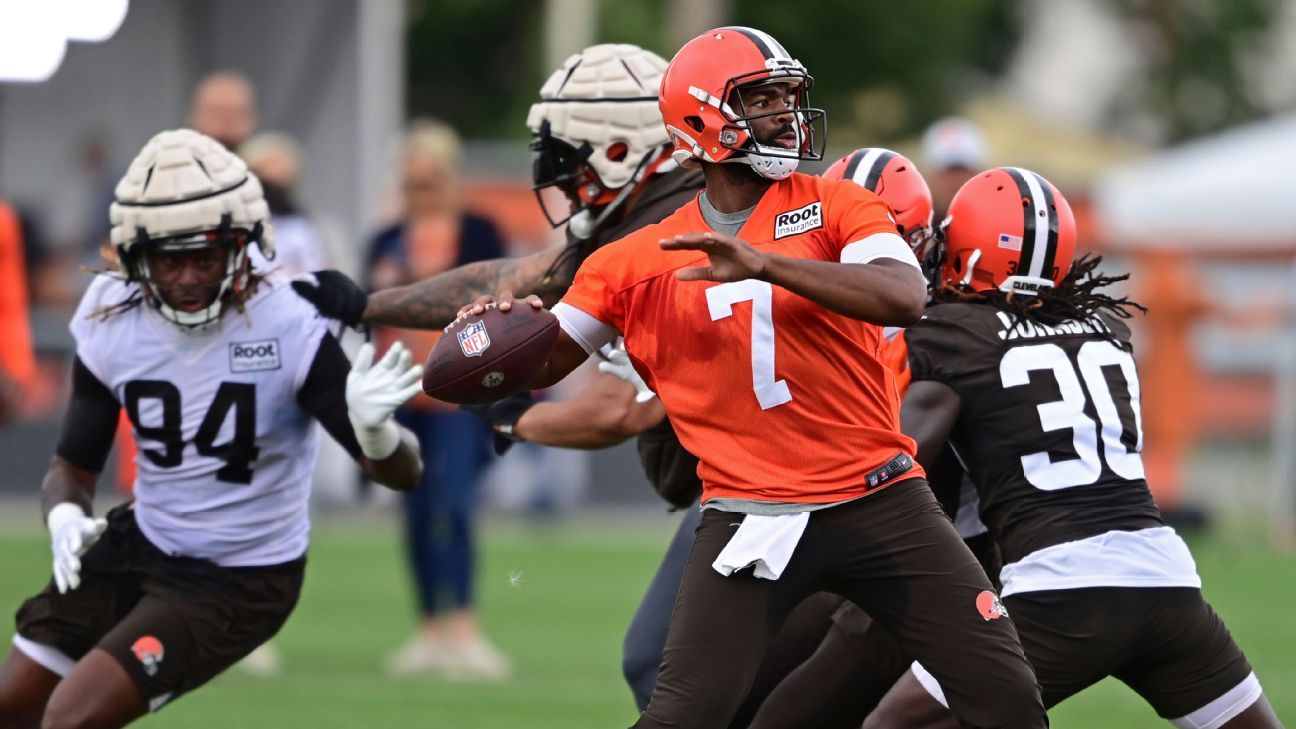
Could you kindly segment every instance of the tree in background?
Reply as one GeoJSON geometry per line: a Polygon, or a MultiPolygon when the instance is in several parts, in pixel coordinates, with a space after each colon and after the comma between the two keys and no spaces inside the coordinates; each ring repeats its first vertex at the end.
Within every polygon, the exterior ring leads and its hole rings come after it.
{"type": "MultiPolygon", "coordinates": [[[[921,3],[889,3],[837,0],[791,6],[769,0],[734,2],[732,23],[759,27],[772,33],[817,75],[813,101],[829,111],[834,147],[883,143],[921,130],[928,122],[950,112],[1001,71],[1017,41],[1016,14],[1000,0],[933,0],[921,3]]],[[[473,138],[525,138],[524,115],[549,69],[540,68],[542,3],[519,1],[502,3],[485,0],[411,0],[408,33],[409,115],[434,114],[449,121],[473,138]]],[[[667,38],[666,5],[655,0],[599,0],[599,42],[631,42],[671,57],[677,44],[667,38]]]]}
{"type": "Polygon", "coordinates": [[[472,139],[526,137],[525,117],[539,87],[551,70],[540,66],[542,3],[519,0],[410,0],[407,33],[407,113],[410,117],[433,116],[444,120],[472,139]]]}
{"type": "Polygon", "coordinates": [[[1229,0],[1223,3],[1206,0],[1111,0],[1117,10],[1128,22],[1135,23],[1146,42],[1141,44],[1147,72],[1135,80],[1118,114],[1146,114],[1157,120],[1164,142],[1174,142],[1203,135],[1259,118],[1272,111],[1262,100],[1258,76],[1266,60],[1256,57],[1282,9],[1282,0],[1229,0]]]}
{"type": "MultiPolygon", "coordinates": [[[[930,121],[961,110],[970,99],[994,93],[1026,30],[1022,11],[1027,0],[929,0],[905,3],[876,0],[824,0],[794,6],[775,0],[708,0],[728,9],[728,22],[761,28],[773,34],[817,76],[812,101],[829,112],[832,148],[895,143],[918,134],[930,121]]],[[[1135,33],[1139,66],[1117,98],[1094,100],[1107,108],[1097,131],[1170,143],[1263,117],[1281,103],[1265,99],[1265,73],[1283,83],[1282,73],[1264,55],[1265,41],[1282,42],[1272,32],[1284,6],[1281,0],[1090,0],[1135,33]]],[[[448,120],[471,138],[525,138],[525,113],[549,70],[542,61],[544,3],[527,0],[409,0],[408,51],[409,115],[431,114],[448,120]]],[[[671,57],[679,43],[671,35],[672,3],[659,0],[596,0],[598,42],[630,42],[671,57]]]]}
{"type": "Polygon", "coordinates": [[[793,9],[785,2],[736,2],[737,22],[765,29],[775,35],[817,77],[811,100],[828,111],[830,144],[835,148],[885,144],[920,133],[931,121],[954,112],[975,95],[985,91],[1007,65],[1019,37],[1018,18],[1012,5],[998,0],[929,0],[925,2],[806,2],[793,9]]]}

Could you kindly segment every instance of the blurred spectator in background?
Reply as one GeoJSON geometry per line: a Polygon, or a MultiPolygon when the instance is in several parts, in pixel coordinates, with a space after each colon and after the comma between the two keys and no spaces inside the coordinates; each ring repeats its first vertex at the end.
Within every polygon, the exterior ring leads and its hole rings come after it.
{"type": "Polygon", "coordinates": [[[107,244],[109,225],[108,217],[104,212],[114,199],[113,192],[119,175],[112,164],[108,141],[101,132],[92,130],[68,147],[73,168],[60,171],[60,189],[67,196],[52,208],[19,210],[23,224],[29,292],[33,306],[63,308],[70,313],[92,280],[85,269],[98,270],[103,266],[101,247],[107,244]]]}
{"type": "MultiPolygon", "coordinates": [[[[511,670],[508,660],[481,635],[473,609],[473,567],[475,552],[472,522],[479,475],[489,456],[490,430],[474,416],[420,395],[396,417],[420,439],[425,470],[421,487],[402,494],[408,555],[414,578],[421,617],[420,629],[412,639],[388,659],[387,669],[394,674],[434,673],[462,678],[503,679],[511,670]]],[[[401,162],[405,209],[402,220],[374,237],[369,254],[369,284],[373,290],[404,285],[471,262],[503,257],[505,246],[493,221],[463,210],[458,169],[461,145],[457,133],[440,121],[414,121],[404,143],[401,162]]],[[[440,332],[403,330],[398,333],[418,356],[425,356],[440,332]]],[[[396,337],[396,331],[379,331],[380,341],[396,337]]]]}
{"type": "Polygon", "coordinates": [[[325,244],[318,230],[301,208],[296,199],[296,189],[302,164],[300,146],[289,135],[278,133],[263,133],[250,138],[239,147],[238,152],[249,168],[260,180],[272,217],[275,234],[275,259],[267,262],[259,248],[252,249],[250,253],[253,268],[261,271],[278,270],[289,276],[326,268],[325,244]]]}
{"type": "Polygon", "coordinates": [[[233,71],[217,71],[201,79],[195,88],[189,113],[188,123],[191,128],[215,139],[232,151],[237,150],[257,129],[259,122],[253,86],[245,76],[233,71]]]}
{"type": "MultiPolygon", "coordinates": [[[[249,246],[248,255],[253,269],[260,272],[277,271],[290,277],[322,268],[326,265],[325,247],[319,232],[297,204],[295,193],[301,169],[301,150],[296,141],[286,134],[266,132],[253,136],[239,145],[237,153],[259,179],[271,216],[275,242],[273,260],[267,260],[259,246],[249,246]]],[[[265,643],[239,663],[240,668],[255,675],[267,676],[278,674],[285,660],[273,643],[265,643]]],[[[339,463],[338,454],[349,459],[343,449],[330,441],[322,442],[320,458],[334,458],[333,463],[339,463]]]]}
{"type": "MultiPolygon", "coordinates": [[[[103,212],[115,199],[115,189],[119,174],[113,165],[108,141],[102,133],[92,133],[83,138],[78,155],[78,170],[80,174],[83,222],[77,252],[82,258],[97,261],[100,247],[108,241],[110,228],[109,219],[103,212]]],[[[78,287],[79,292],[89,285],[89,276],[82,276],[85,285],[78,287]]]]}
{"type": "Polygon", "coordinates": [[[983,136],[977,127],[969,121],[958,117],[948,117],[937,121],[926,129],[922,141],[923,171],[931,189],[934,209],[933,221],[937,226],[944,220],[951,200],[960,187],[975,174],[987,167],[987,147],[983,136]]]}
{"type": "Polygon", "coordinates": [[[21,413],[25,388],[35,373],[35,364],[30,328],[22,232],[17,213],[0,199],[0,425],[21,413]]]}

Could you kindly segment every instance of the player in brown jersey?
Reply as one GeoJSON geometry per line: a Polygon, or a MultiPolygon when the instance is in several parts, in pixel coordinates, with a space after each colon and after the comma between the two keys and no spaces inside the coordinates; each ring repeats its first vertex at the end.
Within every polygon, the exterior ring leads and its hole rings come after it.
{"type": "MultiPolygon", "coordinates": [[[[1162,521],[1144,480],[1139,385],[1126,319],[1140,306],[1102,293],[1102,287],[1124,278],[1097,274],[1098,259],[1082,258],[1072,264],[1076,235],[1075,222],[1065,198],[1043,177],[1017,167],[982,172],[963,186],[951,204],[937,292],[923,319],[905,332],[913,381],[902,406],[902,428],[917,440],[920,463],[950,443],[980,492],[982,517],[1003,553],[1002,600],[986,593],[980,607],[987,623],[1012,615],[1049,707],[1110,675],[1124,682],[1179,728],[1281,727],[1244,655],[1202,595],[1194,561],[1183,541],[1162,521]]],[[[865,727],[955,727],[939,683],[917,663],[870,717],[865,727]]]]}

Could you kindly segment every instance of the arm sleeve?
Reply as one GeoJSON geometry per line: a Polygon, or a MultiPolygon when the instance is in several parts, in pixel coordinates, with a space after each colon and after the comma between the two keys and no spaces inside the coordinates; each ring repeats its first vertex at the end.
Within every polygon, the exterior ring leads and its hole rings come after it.
{"type": "Polygon", "coordinates": [[[348,416],[346,400],[346,379],[350,369],[350,362],[335,337],[330,333],[325,333],[297,396],[298,401],[351,456],[358,461],[363,457],[348,416]]]}
{"type": "Polygon", "coordinates": [[[897,233],[875,233],[863,239],[849,243],[841,250],[840,259],[841,263],[867,264],[879,259],[888,258],[908,264],[921,272],[921,267],[913,251],[905,241],[897,233]]]}
{"type": "Polygon", "coordinates": [[[580,309],[560,301],[553,307],[552,312],[558,320],[561,329],[565,332],[591,356],[615,340],[618,335],[617,330],[580,309]]]}
{"type": "Polygon", "coordinates": [[[112,446],[119,418],[120,404],[107,386],[103,383],[76,357],[73,362],[72,375],[72,392],[59,441],[56,448],[57,455],[78,468],[97,473],[102,471],[112,446]]]}

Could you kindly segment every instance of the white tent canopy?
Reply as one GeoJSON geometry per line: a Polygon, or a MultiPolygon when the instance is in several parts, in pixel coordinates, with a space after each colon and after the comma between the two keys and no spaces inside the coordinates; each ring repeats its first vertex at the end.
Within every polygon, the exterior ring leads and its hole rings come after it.
{"type": "Polygon", "coordinates": [[[1095,213],[1105,237],[1117,247],[1145,242],[1207,248],[1236,243],[1249,250],[1266,249],[1284,250],[1296,248],[1296,114],[1290,114],[1203,138],[1115,168],[1099,178],[1094,187],[1095,213]]]}

